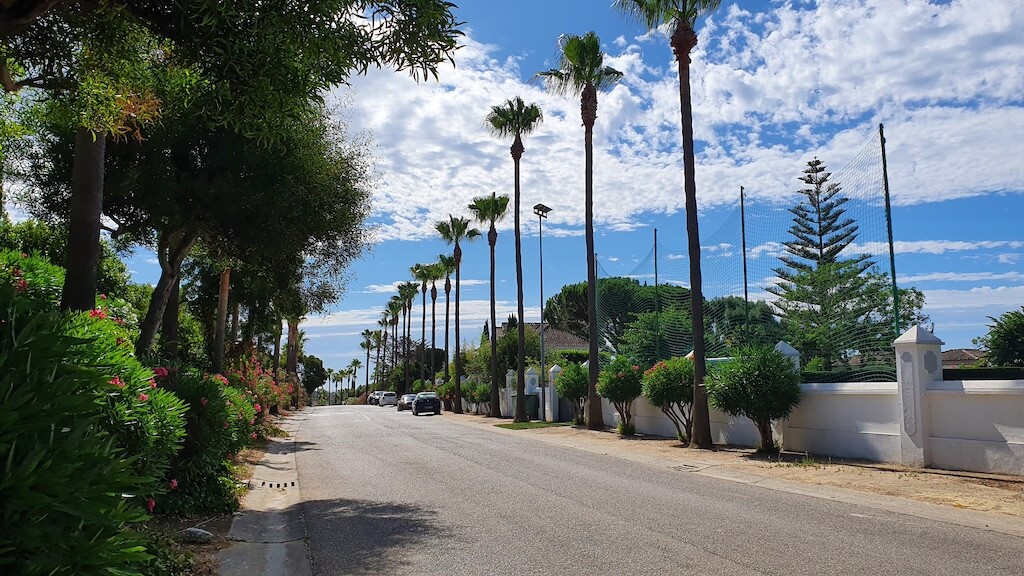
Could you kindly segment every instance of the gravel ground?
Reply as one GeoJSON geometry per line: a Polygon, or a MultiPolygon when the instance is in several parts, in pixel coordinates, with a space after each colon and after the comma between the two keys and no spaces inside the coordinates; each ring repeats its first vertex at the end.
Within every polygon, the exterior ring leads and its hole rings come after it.
{"type": "Polygon", "coordinates": [[[543,441],[528,434],[465,425],[466,416],[420,416],[372,406],[336,406],[307,411],[296,435],[296,457],[307,545],[314,574],[553,574],[557,573],[672,574],[1024,574],[1024,541],[1016,537],[927,519],[694,474],[664,466],[543,441]]]}

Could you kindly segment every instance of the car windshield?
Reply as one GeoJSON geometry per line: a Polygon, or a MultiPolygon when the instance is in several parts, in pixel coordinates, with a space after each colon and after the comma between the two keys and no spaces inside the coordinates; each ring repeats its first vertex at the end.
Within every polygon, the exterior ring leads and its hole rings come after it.
{"type": "Polygon", "coordinates": [[[417,396],[413,394],[408,394],[403,396],[403,399],[406,400],[414,399],[417,396]]]}
{"type": "Polygon", "coordinates": [[[437,398],[437,394],[433,392],[424,392],[426,393],[421,393],[417,395],[417,398],[428,399],[437,398]]]}

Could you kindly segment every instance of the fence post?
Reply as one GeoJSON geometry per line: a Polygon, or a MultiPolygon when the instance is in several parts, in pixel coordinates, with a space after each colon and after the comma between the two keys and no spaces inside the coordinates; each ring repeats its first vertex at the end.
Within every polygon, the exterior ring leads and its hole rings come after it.
{"type": "Polygon", "coordinates": [[[902,464],[913,467],[925,467],[929,461],[929,432],[928,409],[926,403],[926,393],[929,383],[942,381],[941,347],[943,343],[940,339],[918,325],[914,325],[892,343],[895,348],[898,398],[902,420],[900,424],[900,444],[902,464]]]}
{"type": "Polygon", "coordinates": [[[547,421],[554,422],[559,421],[559,399],[555,383],[562,370],[562,368],[555,363],[548,371],[548,387],[549,409],[547,412],[547,421]]]}

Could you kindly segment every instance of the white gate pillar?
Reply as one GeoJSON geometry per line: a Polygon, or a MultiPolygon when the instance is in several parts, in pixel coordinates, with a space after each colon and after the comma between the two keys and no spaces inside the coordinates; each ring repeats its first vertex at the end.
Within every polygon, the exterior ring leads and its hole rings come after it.
{"type": "Polygon", "coordinates": [[[926,402],[926,393],[929,383],[942,381],[941,340],[918,325],[914,325],[894,341],[897,373],[898,395],[901,416],[900,429],[901,462],[905,465],[915,467],[925,467],[929,461],[929,411],[926,402]]]}

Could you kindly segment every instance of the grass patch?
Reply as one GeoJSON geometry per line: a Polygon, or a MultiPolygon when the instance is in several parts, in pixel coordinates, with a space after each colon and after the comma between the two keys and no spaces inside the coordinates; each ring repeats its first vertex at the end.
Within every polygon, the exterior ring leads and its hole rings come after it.
{"type": "Polygon", "coordinates": [[[573,422],[554,422],[532,421],[530,422],[518,422],[499,424],[495,424],[496,427],[513,430],[531,429],[564,426],[571,426],[573,422]]]}

